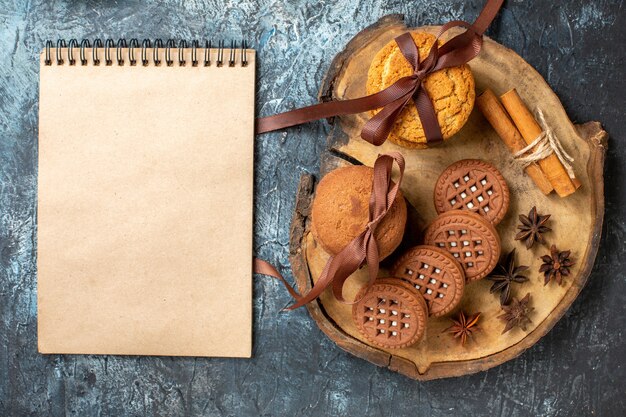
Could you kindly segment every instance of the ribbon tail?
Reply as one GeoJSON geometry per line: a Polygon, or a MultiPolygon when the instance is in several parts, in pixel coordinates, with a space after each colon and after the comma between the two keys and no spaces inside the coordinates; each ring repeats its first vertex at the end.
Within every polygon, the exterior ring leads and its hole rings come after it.
{"type": "Polygon", "coordinates": [[[476,31],[479,35],[483,35],[484,33],[491,24],[497,15],[503,4],[504,0],[488,0],[487,3],[481,11],[479,15],[472,25],[476,31]]]}
{"type": "Polygon", "coordinates": [[[310,291],[304,295],[299,294],[292,285],[291,286],[275,267],[269,263],[261,259],[255,257],[253,261],[253,272],[259,274],[269,276],[280,280],[291,296],[297,302],[283,309],[286,310],[292,310],[302,306],[317,298],[330,284],[332,282],[334,274],[329,272],[337,268],[334,266],[334,259],[332,256],[325,266],[318,280],[310,291]]]}
{"type": "Polygon", "coordinates": [[[465,27],[468,30],[461,34],[456,36],[444,44],[441,50],[441,58],[437,65],[436,69],[440,69],[464,64],[477,56],[481,49],[482,45],[482,37],[484,33],[494,20],[503,5],[504,0],[488,0],[484,7],[475,21],[470,26],[467,22],[461,21],[457,21],[449,22],[443,26],[437,37],[438,38],[445,32],[451,28],[457,26],[465,27]],[[471,44],[472,48],[467,48],[467,44],[471,44]],[[446,58],[445,55],[452,53],[452,55],[446,58]]]}
{"type": "Polygon", "coordinates": [[[390,201],[386,192],[389,188],[391,181],[391,174],[394,158],[390,155],[379,155],[375,162],[374,169],[373,186],[369,204],[370,224],[373,223],[377,224],[380,216],[385,214],[388,208],[390,208],[393,200],[390,201]],[[382,190],[385,194],[381,194],[382,190]]]}
{"type": "Polygon", "coordinates": [[[299,299],[302,297],[298,293],[293,286],[291,286],[275,267],[269,263],[259,258],[255,257],[253,261],[253,273],[269,276],[280,280],[287,290],[291,296],[295,299],[299,299]]]}
{"type": "Polygon", "coordinates": [[[370,217],[370,222],[376,223],[380,220],[380,216],[385,214],[391,207],[395,199],[403,178],[405,163],[404,157],[398,152],[391,152],[387,154],[379,155],[375,163],[374,168],[373,191],[369,201],[370,217]],[[392,172],[393,162],[397,163],[400,173],[398,182],[392,186],[391,176],[392,172]]]}
{"type": "Polygon", "coordinates": [[[346,301],[343,295],[343,288],[346,280],[360,267],[364,260],[367,260],[368,272],[368,281],[365,287],[369,288],[373,285],[378,276],[379,268],[379,254],[377,242],[375,240],[372,233],[368,231],[369,232],[365,239],[366,239],[366,253],[360,261],[359,265],[353,264],[341,271],[338,271],[335,279],[332,285],[333,296],[340,302],[349,305],[359,302],[361,300],[356,298],[351,301],[346,301]]]}
{"type": "MultiPolygon", "coordinates": [[[[369,278],[368,285],[369,289],[374,283],[378,276],[379,268],[379,250],[378,245],[372,234],[372,236],[368,242],[367,249],[367,254],[366,258],[368,267],[369,278]]],[[[354,300],[357,302],[361,300],[354,300]]]]}
{"type": "MultiPolygon", "coordinates": [[[[401,186],[404,174],[405,168],[405,160],[402,154],[398,152],[391,152],[383,156],[391,157],[397,164],[399,169],[399,173],[398,180],[389,191],[387,196],[387,200],[390,208],[392,205],[401,186]]],[[[389,177],[391,181],[391,169],[390,167],[389,177]]]]}
{"type": "Polygon", "coordinates": [[[478,56],[482,47],[482,36],[476,34],[470,31],[471,28],[462,34],[450,40],[440,49],[441,53],[440,57],[433,69],[434,72],[445,68],[449,68],[463,65],[478,56]]]}
{"type": "MultiPolygon", "coordinates": [[[[296,303],[286,308],[286,310],[292,310],[300,307],[318,298],[327,287],[332,283],[333,287],[338,286],[343,287],[343,284],[351,274],[359,268],[365,258],[364,250],[360,249],[363,245],[363,239],[366,233],[364,231],[360,236],[355,239],[340,252],[335,256],[330,258],[320,276],[311,289],[307,294],[296,299],[296,303]]],[[[344,302],[341,296],[336,298],[341,302],[344,302]]]]}
{"type": "Polygon", "coordinates": [[[358,264],[342,265],[342,269],[336,273],[335,279],[333,280],[332,289],[333,295],[335,299],[342,303],[347,304],[351,304],[354,302],[347,302],[343,296],[343,288],[346,281],[355,271],[357,271],[365,259],[365,255],[362,261],[358,264]]]}
{"type": "Polygon", "coordinates": [[[403,77],[395,83],[383,90],[368,96],[352,99],[325,102],[269,116],[256,119],[255,134],[261,134],[293,126],[320,119],[365,112],[386,106],[388,103],[393,102],[406,95],[408,90],[412,91],[411,87],[413,80],[411,77],[403,77]]]}
{"type": "Polygon", "coordinates": [[[330,285],[334,277],[331,271],[335,267],[335,257],[331,257],[328,261],[318,279],[308,293],[304,295],[298,295],[297,297],[293,297],[296,301],[295,303],[285,308],[286,311],[290,311],[305,305],[319,297],[324,290],[330,285]]]}

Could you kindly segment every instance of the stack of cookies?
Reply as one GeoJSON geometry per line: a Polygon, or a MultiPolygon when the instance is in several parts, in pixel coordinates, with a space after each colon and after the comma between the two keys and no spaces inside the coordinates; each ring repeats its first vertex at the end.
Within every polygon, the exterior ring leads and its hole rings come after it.
{"type": "MultiPolygon", "coordinates": [[[[311,230],[315,239],[326,252],[332,255],[336,255],[364,230],[369,220],[369,205],[374,173],[373,168],[365,166],[350,166],[337,169],[326,174],[317,186],[316,193],[311,212],[312,224],[311,230]]],[[[386,215],[377,226],[374,236],[378,244],[379,256],[381,260],[390,255],[401,243],[404,233],[407,217],[407,209],[405,199],[401,192],[398,192],[395,201],[386,215]]]]}
{"type": "MultiPolygon", "coordinates": [[[[450,138],[460,130],[468,120],[474,106],[475,96],[475,82],[468,64],[439,70],[428,75],[423,82],[423,86],[431,100],[439,123],[444,140],[450,138]]],[[[401,78],[412,75],[414,69],[404,56],[394,39],[377,53],[369,68],[366,86],[367,94],[374,94],[392,85],[401,78]]],[[[388,138],[391,142],[406,148],[416,149],[429,147],[422,124],[415,105],[407,105],[396,120],[388,138]]],[[[436,39],[434,35],[424,32],[414,31],[411,35],[419,51],[420,62],[426,59],[436,39]]],[[[374,114],[381,110],[375,110],[374,114]]]]}
{"type": "Polygon", "coordinates": [[[509,206],[509,192],[507,184],[500,172],[493,165],[480,160],[468,159],[456,162],[445,169],[436,183],[434,193],[434,204],[439,216],[433,220],[426,229],[424,239],[425,243],[448,251],[463,267],[468,282],[481,279],[488,275],[497,264],[501,253],[500,240],[494,226],[504,218],[509,206]]]}

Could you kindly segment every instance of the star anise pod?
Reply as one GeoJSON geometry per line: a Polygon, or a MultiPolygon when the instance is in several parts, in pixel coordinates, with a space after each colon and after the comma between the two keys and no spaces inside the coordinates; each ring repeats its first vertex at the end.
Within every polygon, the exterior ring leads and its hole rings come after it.
{"type": "Polygon", "coordinates": [[[455,338],[459,338],[461,345],[464,346],[467,340],[472,337],[475,332],[479,330],[477,323],[481,314],[480,312],[477,313],[468,317],[466,316],[464,312],[460,312],[460,313],[457,319],[451,319],[453,325],[443,331],[445,332],[452,333],[455,338]]]}
{"type": "Polygon", "coordinates": [[[504,305],[508,303],[511,297],[511,287],[513,283],[522,283],[527,281],[529,279],[521,272],[528,270],[528,266],[521,265],[516,267],[515,260],[515,248],[506,255],[506,256],[502,258],[492,274],[487,277],[490,280],[494,282],[490,290],[490,293],[500,292],[500,304],[504,305]]]}
{"type": "Polygon", "coordinates": [[[506,323],[505,327],[502,333],[503,334],[509,331],[515,327],[518,327],[525,331],[528,324],[532,323],[528,315],[534,311],[534,308],[529,306],[530,298],[530,292],[525,297],[520,300],[513,298],[509,305],[505,305],[501,307],[504,313],[497,317],[506,323]]]}
{"type": "Polygon", "coordinates": [[[544,285],[548,284],[553,277],[560,286],[563,276],[568,276],[570,273],[570,267],[576,263],[571,259],[570,260],[571,251],[559,251],[554,244],[552,245],[550,251],[550,255],[545,255],[540,258],[543,262],[538,272],[544,272],[544,285]]]}
{"type": "Polygon", "coordinates": [[[515,240],[525,241],[526,248],[529,249],[533,246],[535,242],[544,243],[545,241],[542,234],[552,230],[552,229],[544,225],[552,215],[549,214],[545,215],[541,215],[537,213],[536,205],[529,212],[528,216],[523,215],[519,215],[519,219],[521,223],[517,228],[520,230],[515,236],[515,240]]]}

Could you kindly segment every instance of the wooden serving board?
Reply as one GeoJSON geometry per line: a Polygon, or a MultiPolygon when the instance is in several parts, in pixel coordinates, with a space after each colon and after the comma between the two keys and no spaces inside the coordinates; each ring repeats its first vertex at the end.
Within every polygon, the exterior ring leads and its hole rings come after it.
{"type": "MultiPolygon", "coordinates": [[[[322,157],[321,168],[322,175],[342,165],[360,163],[372,166],[378,154],[390,151],[401,151],[407,163],[402,190],[413,209],[407,226],[406,245],[417,242],[424,226],[436,216],[433,200],[433,184],[446,166],[460,159],[475,158],[490,161],[503,173],[511,192],[511,203],[507,215],[497,228],[501,238],[504,253],[516,247],[518,263],[530,266],[528,282],[513,287],[513,297],[521,298],[530,291],[534,310],[531,326],[525,332],[517,328],[502,336],[504,325],[497,317],[501,312],[497,295],[488,293],[492,281],[483,280],[467,285],[461,304],[451,315],[455,316],[461,309],[469,314],[481,311],[480,332],[464,348],[444,330],[451,325],[449,317],[429,318],[425,338],[409,348],[388,350],[369,345],[352,323],[351,306],[337,302],[328,291],[306,307],[324,333],[343,349],[380,366],[384,366],[418,380],[426,380],[464,375],[488,369],[516,357],[546,334],[562,316],[584,286],[592,268],[599,244],[604,213],[603,168],[607,136],[597,121],[573,126],[555,94],[540,75],[516,53],[490,39],[486,39],[481,54],[470,63],[476,82],[477,95],[488,87],[498,95],[515,87],[527,104],[540,106],[548,122],[568,152],[575,158],[574,169],[583,186],[573,195],[562,199],[555,194],[544,196],[513,160],[510,153],[476,108],[461,132],[443,144],[426,150],[408,150],[387,142],[378,148],[359,138],[367,114],[336,118],[328,142],[328,152],[322,157]],[[530,251],[514,239],[519,214],[526,214],[535,204],[541,213],[553,214],[549,225],[554,230],[545,237],[562,250],[571,249],[576,264],[562,286],[552,282],[545,286],[538,271],[541,264],[539,257],[549,252],[546,246],[537,245],[530,251]]],[[[389,41],[407,29],[400,15],[390,15],[359,33],[334,60],[327,74],[320,93],[320,100],[356,98],[365,95],[365,83],[369,65],[375,53],[389,41]]],[[[309,216],[315,181],[309,174],[301,178],[291,230],[290,262],[300,291],[307,291],[320,274],[329,257],[311,236],[309,216]]],[[[345,296],[351,299],[367,280],[366,271],[362,269],[349,278],[344,289],[345,296]]],[[[422,27],[425,31],[436,32],[436,27],[422,27]]],[[[387,273],[383,267],[381,277],[387,273]]]]}

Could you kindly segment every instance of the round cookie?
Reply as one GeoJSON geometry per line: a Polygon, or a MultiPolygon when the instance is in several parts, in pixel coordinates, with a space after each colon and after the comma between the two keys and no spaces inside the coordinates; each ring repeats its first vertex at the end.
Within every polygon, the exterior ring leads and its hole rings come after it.
{"type": "MultiPolygon", "coordinates": [[[[315,239],[327,253],[336,255],[364,230],[369,220],[369,202],[372,189],[374,169],[366,166],[350,166],[337,169],[324,176],[317,187],[311,213],[312,221],[312,232],[315,239]]],[[[378,225],[375,231],[374,236],[378,244],[380,260],[384,258],[393,252],[402,241],[407,217],[406,201],[399,191],[390,209],[378,225]]]]}
{"type": "Polygon", "coordinates": [[[509,207],[509,190],[505,180],[496,167],[484,161],[473,159],[466,159],[454,163],[445,169],[436,183],[434,190],[434,203],[438,214],[454,209],[469,210],[482,216],[494,224],[498,224],[504,217],[509,207]]]}
{"type": "Polygon", "coordinates": [[[433,246],[421,245],[412,248],[405,252],[396,262],[391,271],[392,276],[403,279],[415,288],[420,291],[427,303],[430,315],[437,317],[447,314],[457,306],[463,295],[465,283],[465,273],[460,264],[444,249],[433,246]]]}
{"type": "Polygon", "coordinates": [[[424,244],[436,246],[447,250],[463,267],[467,282],[481,279],[488,275],[497,265],[501,252],[500,240],[497,232],[491,223],[479,215],[466,210],[451,210],[440,215],[431,222],[424,233],[424,244]]]}
{"type": "Polygon", "coordinates": [[[409,346],[420,340],[424,336],[428,314],[428,308],[421,294],[410,285],[397,278],[377,279],[371,288],[364,287],[357,296],[358,302],[354,304],[352,310],[354,323],[359,331],[367,340],[376,345],[385,348],[401,348],[409,346]]]}
{"type": "MultiPolygon", "coordinates": [[[[475,85],[472,73],[468,65],[443,69],[428,75],[423,84],[434,106],[444,139],[448,139],[460,130],[468,119],[474,105],[475,95],[475,85]]],[[[410,76],[413,72],[411,65],[402,54],[396,42],[392,40],[377,53],[370,66],[366,86],[368,95],[385,89],[404,76],[410,76]]],[[[428,147],[422,124],[414,104],[410,103],[403,110],[396,120],[388,138],[394,143],[407,148],[424,148],[428,147]]],[[[435,40],[435,35],[423,32],[410,32],[418,48],[420,61],[425,60],[435,40]]],[[[373,111],[374,115],[381,109],[373,111]]]]}

